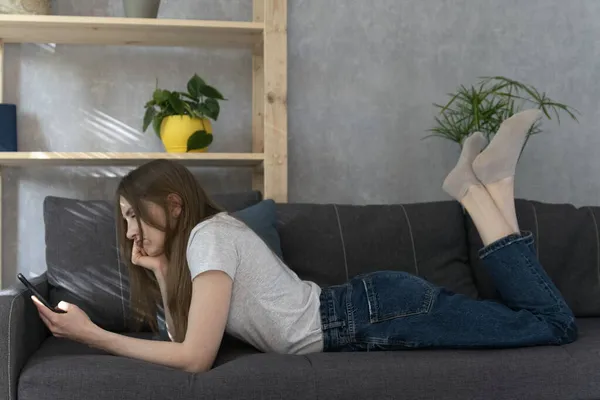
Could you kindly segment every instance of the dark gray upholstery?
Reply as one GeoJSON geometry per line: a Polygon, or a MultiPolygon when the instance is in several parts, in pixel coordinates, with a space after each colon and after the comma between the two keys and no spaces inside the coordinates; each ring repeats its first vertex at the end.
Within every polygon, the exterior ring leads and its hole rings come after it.
{"type": "Polygon", "coordinates": [[[278,204],[279,229],[285,262],[302,277],[324,285],[339,284],[360,273],[379,270],[401,270],[415,274],[457,292],[474,297],[478,295],[469,265],[463,211],[456,201],[404,205],[372,205],[368,206],[285,204],[278,204]]]}
{"type": "MultiPolygon", "coordinates": [[[[568,204],[550,204],[533,201],[517,200],[516,207],[520,228],[525,231],[530,231],[534,234],[536,250],[541,263],[546,271],[563,295],[577,317],[589,316],[600,317],[600,255],[598,221],[600,221],[600,207],[584,207],[578,208],[568,204]]],[[[481,245],[481,241],[472,222],[469,217],[467,225],[469,238],[471,262],[481,297],[491,299],[498,299],[498,295],[481,261],[477,256],[477,252],[481,245]]]]}
{"type": "MultiPolygon", "coordinates": [[[[107,201],[87,201],[48,196],[44,202],[44,215],[46,242],[46,256],[50,289],[49,299],[54,305],[62,300],[77,304],[85,311],[96,324],[111,331],[124,332],[128,327],[128,312],[129,284],[127,266],[119,261],[115,222],[115,206],[107,201]]],[[[212,197],[220,206],[229,211],[236,211],[258,203],[261,199],[261,193],[253,191],[245,193],[217,194],[212,197]]]]}
{"type": "Polygon", "coordinates": [[[95,323],[106,329],[122,332],[126,329],[126,306],[123,288],[127,268],[119,262],[115,230],[114,205],[104,201],[83,201],[53,197],[47,197],[44,202],[44,219],[45,225],[47,272],[50,289],[49,299],[53,305],[62,300],[79,305],[95,323]]]}
{"type": "MultiPolygon", "coordinates": [[[[112,356],[76,343],[46,336],[32,305],[12,289],[0,294],[0,398],[18,383],[18,400],[73,399],[336,399],[600,399],[600,318],[579,318],[580,338],[574,343],[564,346],[524,348],[507,350],[414,350],[401,352],[329,353],[293,356],[260,353],[250,346],[226,336],[212,370],[203,374],[192,374],[127,358],[112,356]],[[10,330],[6,317],[13,311],[10,330]],[[10,366],[11,379],[7,379],[6,366],[10,366]],[[9,347],[13,350],[9,359],[6,355],[9,347]]],[[[475,255],[480,243],[471,223],[454,201],[424,204],[356,206],[296,204],[278,204],[278,224],[284,260],[303,278],[325,285],[337,284],[356,274],[373,270],[396,269],[418,274],[435,283],[468,295],[493,298],[494,291],[475,255]]],[[[539,245],[540,257],[557,285],[580,315],[599,315],[598,235],[592,217],[600,217],[596,208],[577,210],[570,206],[518,201],[517,207],[523,228],[534,232],[539,245]]],[[[64,241],[71,240],[71,235],[81,235],[96,243],[114,229],[107,219],[96,218],[83,225],[84,218],[70,223],[56,234],[64,241]],[[103,224],[92,229],[89,224],[103,224]]],[[[84,265],[80,259],[65,256],[50,237],[48,250],[58,261],[51,268],[68,268],[74,273],[84,265]]],[[[107,269],[118,270],[114,254],[105,257],[107,269]]],[[[91,288],[93,299],[102,298],[108,290],[91,288]]],[[[68,221],[64,215],[47,215],[51,221],[68,221]]],[[[52,212],[65,213],[70,209],[64,202],[52,212]]],[[[91,203],[79,202],[79,210],[92,209],[91,203]]],[[[114,318],[112,309],[96,318],[114,318]]],[[[62,285],[64,291],[73,286],[62,285]]]]}
{"type": "MultiPolygon", "coordinates": [[[[21,370],[31,356],[48,336],[48,332],[39,317],[36,309],[23,285],[19,283],[13,287],[0,292],[0,399],[17,400],[17,384],[21,370]]],[[[28,279],[44,297],[48,295],[48,285],[46,275],[44,274],[36,278],[28,279]]]]}
{"type": "Polygon", "coordinates": [[[493,400],[517,399],[538,400],[597,399],[600,395],[600,320],[580,320],[581,336],[580,341],[561,347],[542,347],[501,350],[413,350],[402,352],[344,353],[327,353],[307,355],[313,367],[319,398],[330,400],[359,398],[380,399],[440,400],[446,399],[493,400]]]}
{"type": "Polygon", "coordinates": [[[232,345],[223,346],[214,368],[207,373],[195,375],[131,359],[107,355],[98,350],[65,340],[49,338],[30,360],[19,379],[19,400],[64,399],[80,400],[131,399],[157,400],[170,399],[341,399],[468,399],[472,400],[517,399],[563,400],[572,399],[597,399],[600,392],[600,319],[583,319],[579,322],[581,337],[576,343],[560,347],[541,347],[505,350],[420,350],[399,352],[345,353],[319,353],[306,356],[287,356],[257,353],[249,347],[232,345]]]}
{"type": "Polygon", "coordinates": [[[215,368],[204,374],[193,374],[128,358],[115,357],[73,342],[52,337],[46,341],[24,369],[19,380],[19,400],[64,399],[85,400],[129,399],[133,400],[198,399],[317,399],[314,388],[306,385],[314,380],[311,364],[305,357],[259,353],[245,345],[234,345],[224,346],[218,357],[215,368]]]}

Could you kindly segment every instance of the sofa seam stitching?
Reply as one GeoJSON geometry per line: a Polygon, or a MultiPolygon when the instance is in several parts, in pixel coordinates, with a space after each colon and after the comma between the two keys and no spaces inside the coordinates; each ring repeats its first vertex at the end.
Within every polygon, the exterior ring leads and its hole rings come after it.
{"type": "Polygon", "coordinates": [[[400,204],[401,207],[404,213],[410,235],[412,248],[413,252],[413,257],[415,268],[415,273],[418,277],[419,273],[418,263],[417,261],[415,243],[411,225],[409,217],[404,205],[400,204]]]}
{"type": "Polygon", "coordinates": [[[540,252],[539,247],[540,249],[539,231],[539,227],[537,215],[537,212],[534,204],[530,202],[531,206],[532,206],[534,219],[536,232],[535,238],[536,244],[535,249],[536,247],[536,255],[539,261],[540,256],[540,252]]]}
{"type": "Polygon", "coordinates": [[[345,242],[342,229],[341,222],[338,210],[337,205],[333,204],[334,210],[336,214],[337,222],[343,249],[344,263],[346,276],[346,280],[349,280],[349,276],[347,260],[346,249],[345,242]]]}
{"type": "Polygon", "coordinates": [[[594,222],[595,231],[596,235],[597,251],[597,274],[599,278],[599,282],[600,280],[600,235],[596,218],[591,207],[587,207],[592,217],[592,221],[594,222]]]}

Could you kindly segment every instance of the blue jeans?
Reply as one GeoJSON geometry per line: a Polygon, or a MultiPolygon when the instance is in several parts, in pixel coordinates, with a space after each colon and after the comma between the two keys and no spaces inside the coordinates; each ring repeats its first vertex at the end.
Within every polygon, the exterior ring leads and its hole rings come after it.
{"type": "Polygon", "coordinates": [[[407,273],[394,271],[383,271],[356,276],[345,284],[324,288],[321,295],[321,318],[324,337],[324,351],[357,351],[396,350],[420,348],[502,348],[541,345],[559,345],[573,342],[577,337],[577,329],[572,312],[557,289],[539,263],[534,253],[532,234],[524,235],[510,235],[480,250],[480,256],[485,263],[504,304],[493,301],[476,300],[436,286],[416,276],[407,273]]]}

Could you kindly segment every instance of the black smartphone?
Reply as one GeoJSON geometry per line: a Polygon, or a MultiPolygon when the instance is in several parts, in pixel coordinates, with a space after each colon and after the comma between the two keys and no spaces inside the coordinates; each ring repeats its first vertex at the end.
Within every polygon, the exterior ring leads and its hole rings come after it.
{"type": "Polygon", "coordinates": [[[20,273],[16,277],[22,282],[32,295],[36,296],[37,299],[45,306],[52,311],[58,313],[65,313],[65,311],[56,307],[53,307],[47,299],[43,297],[27,279],[20,273]]]}

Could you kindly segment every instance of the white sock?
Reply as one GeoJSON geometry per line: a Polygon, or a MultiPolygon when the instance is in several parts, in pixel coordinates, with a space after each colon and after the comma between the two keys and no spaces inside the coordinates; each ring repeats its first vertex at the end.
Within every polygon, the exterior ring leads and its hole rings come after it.
{"type": "Polygon", "coordinates": [[[542,116],[542,112],[536,109],[531,109],[516,114],[502,122],[499,129],[486,149],[477,156],[472,165],[473,170],[476,176],[484,185],[493,183],[505,178],[514,176],[518,160],[526,139],[528,131],[538,119],[542,116]]]}
{"type": "Polygon", "coordinates": [[[482,133],[476,132],[467,138],[463,144],[463,148],[458,161],[456,165],[446,178],[442,186],[443,190],[455,199],[459,201],[466,195],[469,188],[473,185],[481,185],[474,173],[472,167],[473,161],[485,146],[486,140],[482,133]]]}

